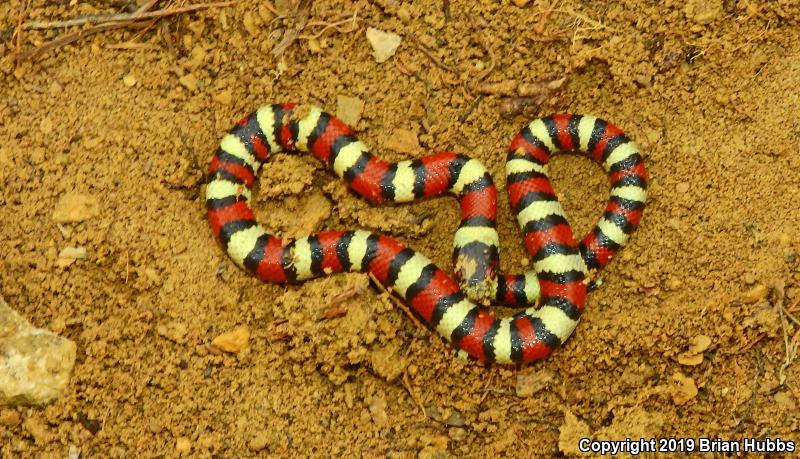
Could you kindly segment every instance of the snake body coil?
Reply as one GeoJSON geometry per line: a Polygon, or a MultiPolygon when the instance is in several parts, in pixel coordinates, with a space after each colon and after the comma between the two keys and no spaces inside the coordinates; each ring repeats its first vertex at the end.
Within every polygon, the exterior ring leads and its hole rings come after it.
{"type": "Polygon", "coordinates": [[[646,198],[646,170],[637,146],[615,126],[592,116],[562,114],[534,120],[517,134],[508,151],[506,167],[508,193],[535,270],[517,275],[497,273],[499,240],[496,230],[496,188],[489,173],[479,161],[454,153],[433,154],[420,159],[388,163],[373,155],[343,122],[313,106],[295,107],[294,103],[265,106],[240,121],[223,139],[212,161],[206,192],[208,216],[214,233],[233,261],[266,282],[292,283],[342,271],[371,272],[386,288],[396,292],[428,327],[435,330],[462,355],[483,361],[504,363],[530,361],[546,357],[572,334],[585,304],[588,271],[602,269],[619,250],[639,223],[646,198]],[[289,241],[270,235],[258,224],[248,202],[258,169],[271,154],[296,151],[309,152],[346,181],[351,189],[372,203],[405,202],[450,192],[460,200],[461,222],[454,238],[455,281],[423,255],[387,236],[361,231],[327,231],[289,241]],[[548,177],[547,162],[558,151],[580,151],[603,166],[611,184],[610,198],[601,219],[578,245],[548,177]],[[492,303],[530,307],[510,317],[497,318],[485,305],[492,303]]]}

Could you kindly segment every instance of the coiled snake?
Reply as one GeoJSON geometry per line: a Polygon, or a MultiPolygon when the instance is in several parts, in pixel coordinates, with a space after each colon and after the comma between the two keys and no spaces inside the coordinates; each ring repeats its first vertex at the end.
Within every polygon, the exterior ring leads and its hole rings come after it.
{"type": "Polygon", "coordinates": [[[601,270],[628,239],[640,221],[646,198],[647,174],[639,149],[618,127],[593,116],[559,114],[533,120],[514,137],[507,154],[506,171],[509,200],[522,230],[525,245],[535,270],[517,275],[497,273],[499,239],[496,230],[497,190],[489,173],[479,161],[456,153],[436,153],[420,159],[388,163],[372,154],[342,121],[316,107],[287,104],[267,105],[242,119],[223,139],[210,165],[206,195],[208,216],[213,232],[233,261],[265,282],[292,283],[343,271],[369,272],[385,287],[398,294],[428,327],[435,330],[462,355],[486,362],[513,363],[545,358],[571,335],[585,306],[589,270],[601,270]],[[405,202],[450,192],[459,198],[462,218],[454,239],[455,280],[420,253],[387,236],[363,231],[327,231],[289,241],[272,236],[258,224],[248,202],[257,172],[270,155],[282,152],[309,152],[347,182],[349,188],[372,203],[405,202]],[[606,170],[612,188],[605,211],[592,230],[578,244],[549,180],[546,167],[552,154],[564,151],[581,152],[598,163],[606,170]],[[486,306],[492,303],[528,308],[509,317],[496,317],[486,306]]]}

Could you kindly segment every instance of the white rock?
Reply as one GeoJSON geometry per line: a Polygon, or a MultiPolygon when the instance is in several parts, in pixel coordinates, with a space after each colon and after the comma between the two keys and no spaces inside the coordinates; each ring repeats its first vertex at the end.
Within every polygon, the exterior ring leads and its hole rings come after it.
{"type": "Polygon", "coordinates": [[[76,356],[76,346],[74,342],[43,329],[36,328],[12,309],[0,297],[0,405],[35,404],[47,403],[58,397],[68,383],[76,356]]]}
{"type": "Polygon", "coordinates": [[[387,32],[371,27],[366,30],[366,37],[373,49],[373,52],[376,62],[381,63],[386,61],[394,55],[402,40],[401,36],[391,32],[387,32]]]}

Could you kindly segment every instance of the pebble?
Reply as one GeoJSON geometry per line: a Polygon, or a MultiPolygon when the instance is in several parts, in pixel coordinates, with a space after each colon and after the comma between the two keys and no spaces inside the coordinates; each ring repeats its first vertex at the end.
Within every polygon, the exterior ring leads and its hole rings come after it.
{"type": "Polygon", "coordinates": [[[260,32],[260,29],[258,25],[255,20],[255,18],[252,12],[249,11],[244,13],[243,20],[243,24],[246,31],[252,36],[258,36],[260,32]]]}
{"type": "Polygon", "coordinates": [[[462,413],[458,411],[453,411],[447,418],[445,422],[448,426],[453,427],[461,427],[465,426],[466,422],[462,413]]]}
{"type": "Polygon", "coordinates": [[[341,95],[337,95],[337,105],[336,116],[350,127],[355,128],[358,122],[360,121],[365,104],[363,100],[359,98],[341,95]]]}
{"type": "Polygon", "coordinates": [[[680,193],[685,193],[689,191],[689,184],[685,182],[681,182],[676,185],[676,191],[680,193]]]}
{"type": "Polygon", "coordinates": [[[373,396],[369,403],[368,407],[372,417],[373,422],[377,425],[383,427],[388,426],[389,422],[387,412],[386,414],[387,403],[384,396],[383,395],[379,396],[373,396]]]}
{"type": "Polygon", "coordinates": [[[188,90],[192,92],[197,91],[198,87],[198,81],[196,77],[192,74],[187,74],[179,78],[179,83],[183,86],[188,90]]]}
{"type": "Polygon", "coordinates": [[[695,366],[699,365],[703,362],[704,358],[703,354],[695,354],[687,352],[682,354],[678,355],[677,360],[681,365],[690,366],[695,366]]]}
{"type": "Polygon", "coordinates": [[[0,426],[9,427],[13,427],[17,425],[22,421],[18,412],[13,410],[5,410],[0,413],[0,426]]]}
{"type": "Polygon", "coordinates": [[[674,291],[680,289],[680,288],[683,284],[680,279],[673,277],[667,281],[667,288],[674,291]]]}
{"type": "Polygon", "coordinates": [[[13,310],[0,297],[0,405],[35,404],[45,404],[57,398],[68,384],[76,356],[76,344],[72,341],[54,334],[47,330],[36,328],[13,310]]]}
{"type": "Polygon", "coordinates": [[[136,85],[137,81],[136,77],[132,74],[128,73],[130,74],[125,75],[122,80],[124,85],[128,87],[132,87],[136,85]]]}
{"type": "Polygon", "coordinates": [[[790,412],[796,412],[797,408],[796,404],[789,395],[785,392],[777,392],[773,397],[773,398],[777,405],[781,407],[790,412]]]}
{"type": "Polygon", "coordinates": [[[757,284],[742,295],[742,301],[746,304],[753,304],[763,299],[767,296],[769,290],[765,285],[761,284],[757,284]]]}
{"type": "Polygon", "coordinates": [[[686,17],[701,25],[707,25],[714,21],[722,12],[722,0],[688,0],[684,7],[684,13],[686,17]]]}
{"type": "Polygon", "coordinates": [[[63,86],[57,81],[53,80],[50,85],[49,88],[50,94],[55,96],[56,95],[60,94],[63,90],[63,86]]]}
{"type": "Polygon", "coordinates": [[[391,382],[397,379],[404,371],[408,364],[408,360],[402,356],[400,350],[393,346],[388,346],[372,353],[371,359],[372,367],[378,375],[384,378],[387,382],[391,382]]]}
{"type": "Polygon", "coordinates": [[[231,90],[224,90],[215,94],[213,97],[215,101],[223,105],[230,105],[232,102],[232,94],[231,90]]]}
{"type": "Polygon", "coordinates": [[[670,388],[670,393],[672,397],[673,401],[676,405],[683,405],[696,397],[699,392],[693,379],[684,375],[680,372],[676,372],[671,379],[675,382],[670,388]]]}
{"type": "Polygon", "coordinates": [[[371,27],[369,27],[366,32],[366,37],[373,50],[374,57],[377,63],[381,63],[385,62],[394,55],[402,40],[402,37],[397,34],[391,32],[387,32],[371,27]]]}
{"type": "Polygon", "coordinates": [[[180,322],[175,321],[164,324],[159,324],[156,328],[156,332],[160,335],[172,341],[180,344],[185,342],[185,338],[188,331],[187,325],[180,322]]]}
{"type": "Polygon", "coordinates": [[[175,449],[177,454],[181,455],[189,453],[192,449],[192,445],[190,439],[186,437],[178,437],[176,440],[176,444],[175,449]]]}
{"type": "Polygon", "coordinates": [[[59,252],[57,262],[56,261],[57,266],[63,269],[69,266],[77,260],[81,259],[85,259],[87,256],[87,250],[83,247],[66,247],[59,252]]]}
{"type": "Polygon", "coordinates": [[[692,340],[691,345],[689,350],[692,352],[698,353],[706,351],[710,347],[712,340],[709,336],[705,335],[696,335],[692,340]]]}
{"type": "Polygon", "coordinates": [[[247,348],[250,336],[250,332],[247,326],[239,326],[232,330],[217,336],[212,342],[213,346],[225,352],[232,353],[237,353],[247,348]]]}
{"type": "Polygon", "coordinates": [[[41,119],[40,124],[40,130],[43,134],[47,135],[51,133],[52,133],[53,127],[53,123],[51,119],[47,117],[45,117],[41,119]]]}
{"type": "Polygon", "coordinates": [[[270,439],[269,434],[265,431],[259,431],[253,436],[249,442],[248,446],[250,450],[255,451],[260,451],[265,449],[269,445],[270,439]]]}
{"type": "Polygon", "coordinates": [[[393,134],[385,142],[384,146],[389,149],[402,153],[411,154],[419,152],[421,148],[419,142],[416,132],[407,129],[399,128],[394,130],[393,134]]]}
{"type": "Polygon", "coordinates": [[[454,428],[448,430],[448,436],[454,441],[459,442],[464,440],[467,436],[467,431],[463,428],[458,427],[454,428]]]}
{"type": "Polygon", "coordinates": [[[62,195],[55,207],[52,217],[56,223],[73,223],[87,220],[99,215],[99,203],[96,197],[86,194],[72,192],[62,195]]]}
{"type": "Polygon", "coordinates": [[[513,0],[513,2],[516,6],[521,8],[527,5],[530,1],[531,0],[513,0]]]}
{"type": "Polygon", "coordinates": [[[151,419],[148,424],[148,429],[151,433],[156,434],[160,433],[163,429],[163,425],[160,420],[156,419],[151,419]]]}

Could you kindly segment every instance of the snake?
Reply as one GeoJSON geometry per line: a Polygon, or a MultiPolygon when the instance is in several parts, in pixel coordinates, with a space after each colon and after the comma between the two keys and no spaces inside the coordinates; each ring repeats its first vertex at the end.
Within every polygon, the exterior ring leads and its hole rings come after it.
{"type": "Polygon", "coordinates": [[[521,274],[499,273],[499,237],[496,229],[497,189],[488,170],[480,161],[455,152],[434,153],[418,159],[387,162],[372,153],[347,124],[316,106],[282,103],[264,106],[244,117],[223,138],[211,161],[206,184],[206,213],[215,237],[234,263],[267,283],[293,284],[317,277],[347,271],[371,274],[385,289],[400,297],[423,325],[437,332],[458,356],[489,363],[521,363],[545,358],[570,337],[579,321],[593,275],[607,265],[640,223],[647,195],[647,173],[640,148],[615,125],[591,115],[556,114],[531,121],[516,134],[508,149],[506,160],[506,189],[534,269],[521,274]],[[388,235],[362,230],[325,231],[286,240],[270,233],[259,224],[249,203],[259,168],[274,154],[308,152],[344,180],[352,191],[373,204],[410,202],[445,194],[457,196],[462,214],[453,242],[453,277],[438,267],[429,258],[388,235]],[[610,184],[610,196],[601,218],[581,241],[577,242],[550,180],[547,167],[551,156],[562,151],[583,154],[604,167],[610,184]],[[506,317],[494,314],[492,304],[525,308],[506,317]]]}

